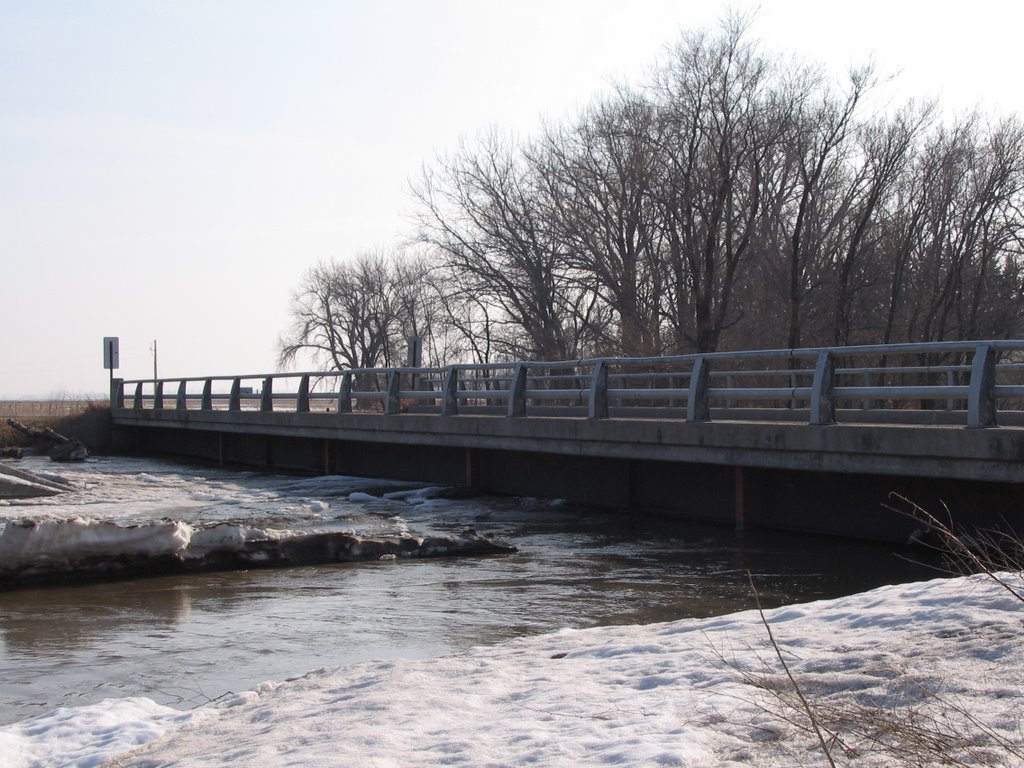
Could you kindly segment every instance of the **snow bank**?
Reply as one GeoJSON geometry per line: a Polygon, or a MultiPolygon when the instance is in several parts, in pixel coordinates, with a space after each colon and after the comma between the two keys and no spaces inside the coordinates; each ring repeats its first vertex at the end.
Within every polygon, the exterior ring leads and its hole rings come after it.
{"type": "Polygon", "coordinates": [[[300,534],[290,530],[256,529],[225,523],[205,528],[192,529],[187,548],[182,552],[184,559],[202,559],[216,552],[240,552],[250,543],[260,541],[280,541],[300,534]]]}
{"type": "Polygon", "coordinates": [[[31,768],[45,766],[52,768],[89,768],[102,765],[110,756],[126,752],[157,739],[169,728],[175,728],[208,716],[210,712],[186,713],[159,705],[146,698],[128,698],[119,700],[112,699],[81,708],[60,708],[39,717],[0,729],[0,763],[6,768],[31,768]]]}
{"type": "MultiPolygon", "coordinates": [[[[786,685],[756,610],[729,616],[656,625],[563,631],[452,657],[415,661],[370,662],[263,686],[202,710],[208,717],[170,724],[160,707],[97,732],[94,709],[69,710],[0,729],[0,741],[18,736],[24,766],[72,764],[92,765],[116,756],[118,765],[490,766],[536,764],[558,768],[581,765],[680,766],[816,765],[824,761],[795,712],[779,712],[776,700],[751,679],[783,691],[786,685]],[[144,739],[158,740],[126,756],[123,750],[144,739]],[[33,755],[54,755],[54,763],[32,762],[33,755]]],[[[939,701],[967,708],[977,721],[1020,744],[1024,656],[1019,653],[1022,631],[1020,603],[983,576],[881,588],[860,595],[766,611],[766,616],[793,672],[816,707],[855,701],[922,716],[939,701]],[[927,689],[935,699],[907,694],[927,689]]],[[[847,763],[878,767],[892,763],[867,745],[847,763]]]]}
{"type": "Polygon", "coordinates": [[[202,528],[196,528],[182,521],[167,520],[137,525],[121,525],[113,522],[78,517],[66,520],[24,520],[8,523],[0,537],[0,570],[42,566],[59,563],[69,564],[98,557],[149,557],[172,556],[186,560],[203,558],[216,551],[240,551],[247,544],[263,541],[278,541],[297,535],[294,531],[253,528],[231,524],[223,524],[202,528]]]}
{"type": "Polygon", "coordinates": [[[0,583],[16,584],[27,577],[37,581],[49,574],[91,571],[112,572],[143,568],[148,561],[198,562],[216,553],[235,553],[260,542],[271,544],[299,535],[292,530],[271,530],[228,524],[197,528],[182,521],[164,520],[135,525],[122,525],[114,522],[76,517],[69,519],[20,520],[8,522],[0,535],[0,583]]]}
{"type": "Polygon", "coordinates": [[[8,569],[91,558],[123,555],[148,557],[181,554],[188,545],[192,534],[191,526],[179,521],[162,521],[145,525],[123,526],[110,522],[77,517],[67,520],[26,520],[8,523],[0,537],[0,567],[8,569]]]}
{"type": "Polygon", "coordinates": [[[469,529],[458,537],[356,536],[347,530],[318,532],[247,528],[230,522],[196,529],[184,522],[168,520],[127,526],[107,521],[76,518],[65,520],[22,520],[7,524],[0,536],[0,587],[13,587],[87,575],[109,578],[184,571],[241,569],[253,567],[285,567],[408,557],[468,556],[512,553],[515,548],[469,529]]]}

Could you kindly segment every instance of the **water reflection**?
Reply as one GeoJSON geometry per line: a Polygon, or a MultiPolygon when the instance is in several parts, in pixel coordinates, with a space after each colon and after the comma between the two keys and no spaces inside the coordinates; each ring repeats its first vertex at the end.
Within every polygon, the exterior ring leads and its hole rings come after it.
{"type": "Polygon", "coordinates": [[[71,653],[91,650],[112,633],[128,626],[169,629],[188,619],[191,612],[191,594],[184,584],[173,582],[161,585],[161,579],[71,588],[64,590],[27,590],[3,594],[0,598],[0,614],[3,620],[0,626],[0,637],[7,652],[39,655],[45,653],[71,653]]]}

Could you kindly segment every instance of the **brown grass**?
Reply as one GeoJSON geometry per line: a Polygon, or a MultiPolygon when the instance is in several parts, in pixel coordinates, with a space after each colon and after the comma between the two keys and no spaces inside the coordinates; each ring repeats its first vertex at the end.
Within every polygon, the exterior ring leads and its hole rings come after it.
{"type": "Polygon", "coordinates": [[[50,427],[59,433],[69,429],[81,415],[109,406],[106,402],[101,400],[62,398],[44,400],[0,400],[0,446],[26,446],[31,442],[28,438],[7,425],[7,419],[12,418],[27,425],[40,428],[50,427]]]}

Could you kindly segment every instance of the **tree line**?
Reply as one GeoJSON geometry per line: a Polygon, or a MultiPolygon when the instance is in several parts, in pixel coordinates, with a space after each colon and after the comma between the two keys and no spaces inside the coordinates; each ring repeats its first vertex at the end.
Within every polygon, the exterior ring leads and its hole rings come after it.
{"type": "Polygon", "coordinates": [[[525,140],[492,131],[431,164],[414,184],[415,232],[403,248],[319,265],[307,272],[292,299],[293,324],[281,341],[282,363],[306,351],[331,368],[403,365],[406,337],[423,337],[426,361],[439,365],[455,362],[676,354],[698,351],[1014,337],[1024,315],[1024,195],[1024,128],[1016,116],[990,118],[974,113],[943,120],[934,104],[913,102],[869,110],[879,80],[871,67],[855,68],[839,86],[820,71],[765,52],[740,19],[729,19],[718,30],[685,34],[642,85],[617,88],[571,121],[546,126],[525,140]]]}

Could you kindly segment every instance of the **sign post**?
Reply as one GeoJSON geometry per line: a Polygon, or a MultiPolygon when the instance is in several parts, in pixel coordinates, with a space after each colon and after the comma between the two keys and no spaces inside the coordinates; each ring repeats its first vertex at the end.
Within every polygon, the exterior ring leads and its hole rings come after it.
{"type": "Polygon", "coordinates": [[[104,337],[103,342],[103,354],[104,368],[109,369],[109,381],[110,395],[112,403],[115,395],[114,390],[114,381],[113,374],[114,370],[119,368],[119,337],[104,337]]]}

